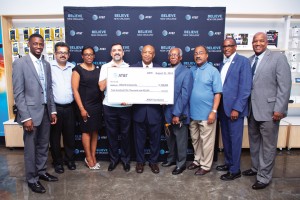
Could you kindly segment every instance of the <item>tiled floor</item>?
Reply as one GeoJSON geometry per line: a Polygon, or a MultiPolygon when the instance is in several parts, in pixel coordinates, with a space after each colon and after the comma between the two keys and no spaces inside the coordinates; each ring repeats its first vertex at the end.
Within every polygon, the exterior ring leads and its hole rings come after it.
{"type": "MultiPolygon", "coordinates": [[[[155,200],[164,199],[204,200],[209,199],[219,200],[232,199],[249,199],[253,200],[258,199],[282,199],[286,200],[291,199],[300,199],[300,149],[278,151],[273,181],[266,189],[258,191],[252,190],[251,186],[255,181],[255,177],[242,177],[233,181],[225,182],[218,178],[224,173],[215,170],[216,165],[223,164],[223,153],[219,152],[219,158],[218,162],[213,163],[213,170],[209,173],[202,177],[194,176],[194,171],[185,170],[182,174],[175,176],[171,174],[173,167],[167,168],[160,167],[160,174],[153,174],[148,166],[145,166],[145,171],[141,174],[137,174],[134,169],[135,162],[131,163],[131,170],[127,173],[123,171],[122,165],[119,164],[117,168],[111,172],[107,172],[108,162],[101,162],[101,170],[96,171],[92,171],[85,167],[83,161],[76,161],[77,170],[69,171],[65,166],[65,173],[56,175],[51,165],[51,156],[49,156],[48,168],[48,172],[59,177],[59,181],[50,183],[41,181],[47,191],[45,194],[37,194],[32,192],[28,187],[24,177],[24,172],[23,149],[18,149],[10,150],[4,147],[0,147],[0,200],[15,199],[34,199],[43,200],[48,199],[61,200],[90,200],[95,199],[99,200],[108,199],[112,200],[117,199],[135,200],[142,199],[151,199],[155,200]]],[[[241,171],[250,168],[250,160],[249,149],[243,150],[241,161],[241,171]]]]}

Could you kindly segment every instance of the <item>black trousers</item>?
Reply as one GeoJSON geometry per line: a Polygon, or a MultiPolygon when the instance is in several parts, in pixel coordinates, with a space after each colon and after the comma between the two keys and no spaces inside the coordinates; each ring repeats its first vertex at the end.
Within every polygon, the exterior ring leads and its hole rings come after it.
{"type": "Polygon", "coordinates": [[[132,111],[131,107],[113,107],[104,105],[103,108],[104,108],[104,112],[105,130],[108,138],[109,144],[109,149],[110,161],[114,163],[118,163],[120,159],[123,163],[129,163],[130,159],[130,137],[129,133],[130,131],[132,111]],[[120,154],[119,151],[119,147],[120,149],[120,154]]]}
{"type": "Polygon", "coordinates": [[[75,119],[74,104],[72,103],[73,104],[68,104],[64,105],[56,104],[57,112],[57,122],[56,124],[51,126],[50,141],[51,150],[51,154],[53,159],[53,164],[55,165],[59,164],[63,164],[64,161],[68,162],[70,161],[74,161],[75,136],[75,119]],[[65,154],[65,157],[63,158],[61,150],[61,143],[60,145],[61,138],[61,134],[63,137],[63,142],[65,154]]]}

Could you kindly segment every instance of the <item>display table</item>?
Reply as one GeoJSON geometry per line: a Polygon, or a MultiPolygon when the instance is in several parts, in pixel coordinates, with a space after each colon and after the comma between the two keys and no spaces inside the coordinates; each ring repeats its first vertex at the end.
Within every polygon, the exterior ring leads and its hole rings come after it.
{"type": "Polygon", "coordinates": [[[6,147],[24,147],[23,136],[23,127],[17,123],[12,119],[3,123],[4,126],[5,142],[6,147]]]}
{"type": "Polygon", "coordinates": [[[295,148],[300,148],[300,117],[296,117],[296,116],[294,117],[287,117],[283,119],[286,122],[290,124],[289,132],[288,137],[287,145],[288,149],[295,148]]]}
{"type": "MultiPolygon", "coordinates": [[[[281,120],[280,124],[278,137],[277,148],[281,149],[286,147],[287,146],[287,142],[289,127],[290,123],[287,122],[283,120],[281,120]]],[[[243,137],[242,144],[242,148],[250,148],[249,142],[248,129],[248,123],[247,118],[245,118],[244,123],[243,137]]],[[[220,129],[219,144],[219,148],[223,148],[222,138],[221,133],[221,127],[220,129]]],[[[299,146],[300,144],[300,139],[298,139],[299,141],[299,146]]]]}
{"type": "MultiPolygon", "coordinates": [[[[5,146],[8,147],[24,147],[23,136],[23,127],[17,123],[12,119],[3,123],[4,127],[5,141],[5,146]]],[[[63,140],[61,135],[61,147],[63,147],[63,140]]]]}

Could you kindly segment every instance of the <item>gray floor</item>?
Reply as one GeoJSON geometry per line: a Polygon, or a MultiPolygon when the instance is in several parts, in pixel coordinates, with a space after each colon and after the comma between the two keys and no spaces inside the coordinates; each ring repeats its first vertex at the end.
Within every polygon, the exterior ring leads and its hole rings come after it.
{"type": "MultiPolygon", "coordinates": [[[[242,177],[233,181],[227,182],[222,181],[218,178],[224,173],[214,170],[202,177],[194,176],[194,171],[187,170],[177,176],[171,174],[173,167],[167,168],[160,167],[160,174],[153,174],[147,165],[143,174],[137,174],[134,169],[135,162],[131,163],[131,170],[127,173],[123,171],[122,165],[120,165],[112,172],[107,172],[108,162],[101,162],[101,170],[96,171],[92,171],[85,167],[83,161],[76,161],[77,170],[71,172],[65,167],[65,173],[59,175],[55,173],[51,165],[51,155],[49,158],[48,172],[59,177],[59,181],[50,183],[41,181],[47,191],[45,194],[38,194],[34,193],[28,188],[24,178],[24,172],[23,149],[18,149],[10,150],[4,147],[0,147],[0,200],[13,199],[53,199],[57,200],[66,199],[79,200],[104,199],[124,199],[128,200],[135,199],[182,199],[186,200],[193,199],[221,199],[283,199],[300,199],[300,149],[278,151],[273,181],[266,189],[258,191],[252,190],[251,186],[255,181],[255,177],[242,177]]],[[[249,169],[250,163],[250,159],[249,150],[243,150],[241,161],[241,170],[249,169]]],[[[223,153],[219,152],[219,161],[212,164],[214,169],[217,165],[223,163],[223,153]]]]}

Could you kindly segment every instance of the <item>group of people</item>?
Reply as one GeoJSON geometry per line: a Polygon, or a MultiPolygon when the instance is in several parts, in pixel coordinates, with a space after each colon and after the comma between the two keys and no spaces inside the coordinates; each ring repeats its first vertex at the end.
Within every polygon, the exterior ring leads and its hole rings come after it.
{"type": "Polygon", "coordinates": [[[136,154],[136,173],[143,173],[146,161],[144,150],[147,136],[149,137],[150,153],[148,161],[151,171],[156,174],[160,172],[158,162],[160,147],[161,132],[164,125],[169,152],[167,160],[160,165],[166,167],[176,165],[171,174],[178,175],[186,169],[195,170],[195,175],[202,176],[210,172],[212,166],[216,133],[217,117],[220,121],[225,156],[224,165],[217,166],[215,170],[227,172],[219,178],[227,182],[243,176],[256,176],[256,182],[252,185],[252,189],[262,189],[268,186],[272,178],[280,120],[286,116],[291,85],[291,72],[286,58],[282,53],[270,51],[267,47],[268,43],[266,33],[259,32],[254,35],[252,45],[255,54],[249,59],[237,53],[237,45],[235,40],[231,38],[225,39],[223,43],[224,60],[217,68],[208,63],[209,51],[203,44],[194,48],[195,66],[188,68],[181,63],[183,53],[181,49],[176,47],[169,49],[168,59],[175,73],[174,92],[174,105],[144,104],[129,104],[125,102],[114,104],[108,102],[107,83],[107,71],[109,67],[124,68],[129,67],[152,68],[161,66],[153,62],[155,55],[155,48],[151,45],[145,45],[141,52],[141,61],[131,66],[123,61],[124,53],[121,43],[116,43],[111,46],[111,61],[100,67],[93,64],[95,52],[91,46],[84,47],[81,53],[83,62],[76,66],[69,62],[70,50],[66,43],[58,42],[55,46],[55,59],[49,63],[41,58],[45,42],[40,34],[31,34],[28,44],[30,48],[29,54],[13,62],[13,89],[17,112],[17,121],[24,126],[24,151],[26,180],[30,189],[38,193],[47,192],[39,180],[50,181],[58,181],[57,177],[46,172],[49,142],[55,173],[64,173],[64,164],[71,170],[75,170],[74,154],[75,142],[74,136],[76,114],[82,134],[82,142],[85,154],[85,163],[88,168],[94,170],[100,169],[100,164],[96,158],[98,132],[101,128],[103,119],[108,140],[110,161],[107,171],[113,171],[120,161],[126,172],[130,171],[130,131],[133,130],[134,142],[136,154]],[[244,119],[248,117],[249,138],[252,167],[241,173],[240,166],[244,119]],[[190,133],[194,150],[194,160],[186,167],[188,132],[190,133]],[[65,156],[62,155],[60,143],[62,134],[65,156]]]}

